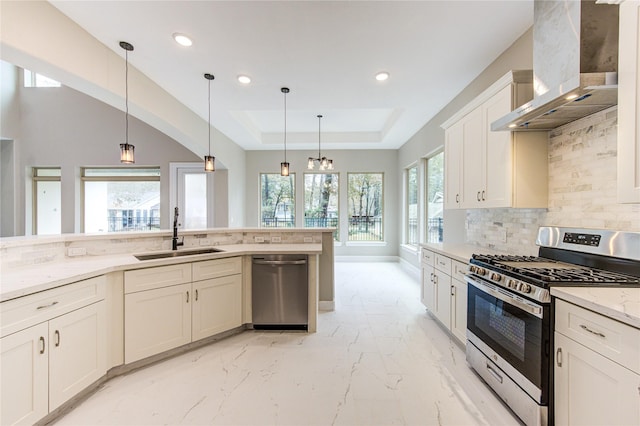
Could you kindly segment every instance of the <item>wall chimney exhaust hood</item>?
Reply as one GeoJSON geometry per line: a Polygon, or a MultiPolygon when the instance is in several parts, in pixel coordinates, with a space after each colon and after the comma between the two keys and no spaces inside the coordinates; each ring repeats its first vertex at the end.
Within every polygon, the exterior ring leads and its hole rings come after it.
{"type": "Polygon", "coordinates": [[[491,130],[518,131],[550,130],[618,104],[617,103],[618,18],[618,4],[600,4],[593,0],[575,1],[560,1],[534,0],[533,51],[534,96],[532,100],[491,124],[491,130]]]}

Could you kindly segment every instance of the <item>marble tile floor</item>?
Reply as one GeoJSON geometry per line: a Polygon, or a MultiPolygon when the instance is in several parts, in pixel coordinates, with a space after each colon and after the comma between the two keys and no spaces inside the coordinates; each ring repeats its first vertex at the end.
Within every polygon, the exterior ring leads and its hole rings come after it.
{"type": "Polygon", "coordinates": [[[519,425],[518,421],[467,365],[463,351],[425,311],[419,300],[419,286],[416,278],[406,273],[398,263],[339,263],[335,265],[336,291],[336,311],[320,313],[317,333],[248,331],[213,344],[111,380],[71,412],[57,421],[56,425],[430,425],[519,425]]]}

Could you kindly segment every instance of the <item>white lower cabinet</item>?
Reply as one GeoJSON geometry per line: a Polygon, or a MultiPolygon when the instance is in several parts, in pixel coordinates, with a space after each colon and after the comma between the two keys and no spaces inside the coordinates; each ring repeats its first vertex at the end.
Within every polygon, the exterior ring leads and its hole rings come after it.
{"type": "Polygon", "coordinates": [[[183,264],[125,272],[125,363],[130,363],[237,327],[242,324],[242,290],[241,257],[190,263],[187,274],[183,264]],[[160,273],[174,277],[172,281],[162,279],[160,288],[153,288],[155,279],[160,273]],[[135,281],[135,285],[128,285],[129,278],[135,281]],[[200,280],[191,283],[191,278],[200,280]],[[145,291],[134,291],[142,287],[145,291]],[[135,290],[129,293],[127,289],[135,290]]]}
{"type": "Polygon", "coordinates": [[[467,284],[460,276],[466,269],[466,264],[457,261],[441,254],[422,248],[421,255],[421,300],[429,312],[455,337],[462,343],[466,345],[466,320],[467,298],[467,284]]]}
{"type": "Polygon", "coordinates": [[[47,345],[48,333],[48,324],[45,322],[7,336],[0,339],[0,369],[2,402],[1,409],[0,424],[4,425],[23,424],[33,424],[48,413],[48,349],[47,345]]]}
{"type": "Polygon", "coordinates": [[[555,425],[640,425],[640,420],[640,336],[640,330],[560,300],[556,300],[554,389],[555,425]]]}
{"type": "Polygon", "coordinates": [[[42,321],[24,329],[5,335],[0,340],[0,375],[2,399],[0,425],[33,424],[103,376],[106,372],[107,337],[106,332],[106,302],[102,300],[77,308],[86,300],[94,301],[104,298],[104,280],[102,276],[67,286],[4,302],[0,307],[5,329],[11,331],[24,321],[14,314],[24,313],[29,322],[42,321]],[[77,309],[65,310],[59,306],[72,306],[77,309]]]}

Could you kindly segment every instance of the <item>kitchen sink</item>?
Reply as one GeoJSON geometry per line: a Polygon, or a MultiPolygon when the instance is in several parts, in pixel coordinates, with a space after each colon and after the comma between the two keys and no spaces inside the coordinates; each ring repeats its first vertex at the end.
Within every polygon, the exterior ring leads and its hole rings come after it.
{"type": "Polygon", "coordinates": [[[143,254],[133,255],[139,260],[148,260],[168,258],[197,255],[213,253],[222,252],[223,250],[215,248],[205,248],[207,249],[188,250],[180,251],[176,251],[156,253],[143,254]]]}

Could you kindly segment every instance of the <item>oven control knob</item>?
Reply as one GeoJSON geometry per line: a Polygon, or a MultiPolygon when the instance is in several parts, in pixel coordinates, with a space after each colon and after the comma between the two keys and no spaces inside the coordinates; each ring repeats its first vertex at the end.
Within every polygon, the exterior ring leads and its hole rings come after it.
{"type": "Polygon", "coordinates": [[[496,282],[500,282],[502,280],[502,276],[500,274],[493,272],[491,275],[491,280],[495,281],[496,282]]]}
{"type": "Polygon", "coordinates": [[[485,276],[487,274],[487,270],[483,268],[479,267],[476,268],[476,273],[481,276],[485,276]]]}
{"type": "Polygon", "coordinates": [[[513,289],[517,288],[517,282],[515,280],[511,279],[507,282],[507,287],[513,289]]]}
{"type": "Polygon", "coordinates": [[[522,283],[521,288],[520,286],[520,291],[524,293],[530,293],[532,289],[530,285],[525,283],[522,283]]]}

